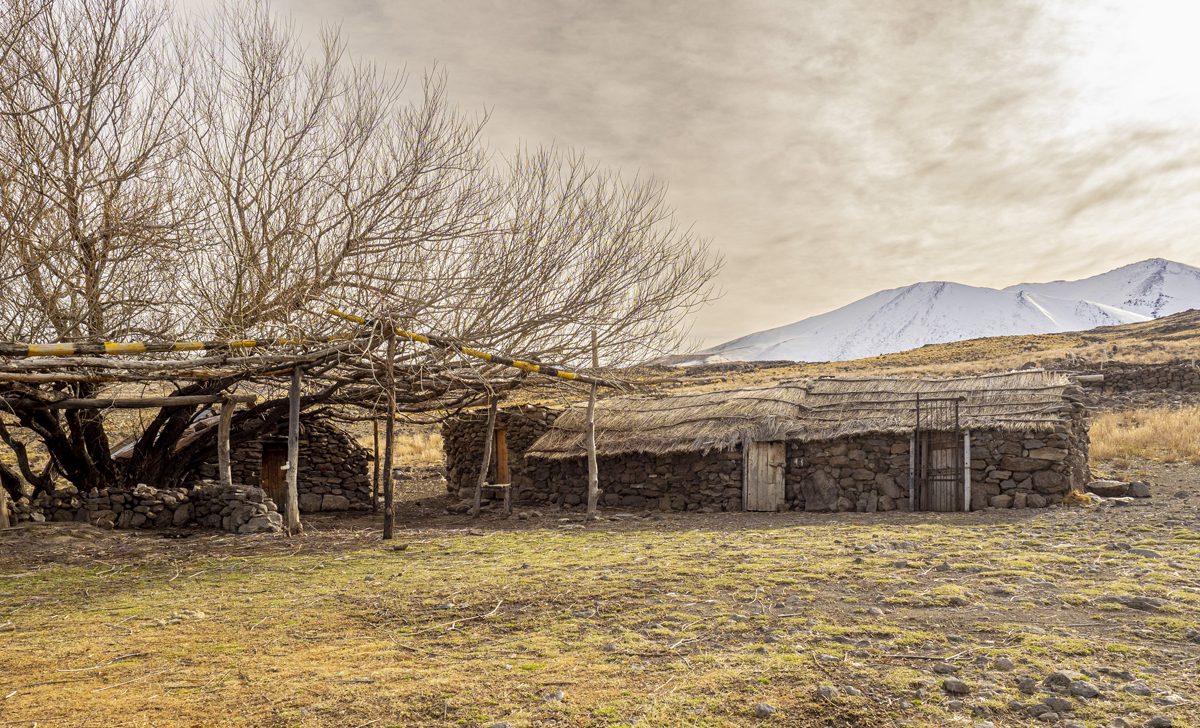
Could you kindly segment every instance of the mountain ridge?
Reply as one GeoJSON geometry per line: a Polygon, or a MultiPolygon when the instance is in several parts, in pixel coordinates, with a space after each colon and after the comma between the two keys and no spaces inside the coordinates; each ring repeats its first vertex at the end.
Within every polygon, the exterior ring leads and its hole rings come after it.
{"type": "Polygon", "coordinates": [[[945,281],[922,282],[876,293],[835,310],[780,327],[745,335],[698,353],[689,362],[784,360],[801,361],[845,361],[907,350],[930,344],[997,336],[1056,333],[1146,321],[1200,306],[1200,269],[1157,257],[1081,280],[1018,284],[997,290],[945,281]]]}

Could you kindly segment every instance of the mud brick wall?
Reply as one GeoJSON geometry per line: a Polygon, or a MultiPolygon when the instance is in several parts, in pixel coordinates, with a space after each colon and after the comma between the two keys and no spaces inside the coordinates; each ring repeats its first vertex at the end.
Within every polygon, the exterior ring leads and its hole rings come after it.
{"type": "MultiPolygon", "coordinates": [[[[297,484],[300,510],[304,512],[357,510],[369,509],[371,502],[371,472],[373,457],[370,451],[360,446],[351,436],[329,423],[319,420],[303,420],[300,431],[297,484]]],[[[249,486],[261,486],[262,441],[253,441],[235,447],[231,452],[231,475],[233,483],[249,486]]],[[[197,485],[218,479],[216,455],[197,468],[187,484],[197,485]]],[[[288,424],[284,419],[276,430],[275,439],[286,442],[288,424]]]]}

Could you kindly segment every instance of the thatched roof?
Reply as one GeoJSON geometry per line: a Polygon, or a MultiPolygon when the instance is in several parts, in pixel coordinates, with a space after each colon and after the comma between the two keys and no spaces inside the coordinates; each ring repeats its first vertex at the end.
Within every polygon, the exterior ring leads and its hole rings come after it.
{"type": "MultiPolygon", "coordinates": [[[[830,440],[845,436],[907,432],[915,427],[916,400],[959,398],[960,426],[969,429],[1046,430],[1060,422],[1073,406],[1067,398],[1068,380],[1039,370],[997,375],[938,380],[903,378],[826,378],[775,385],[771,387],[673,395],[623,397],[598,401],[596,413],[597,454],[610,455],[633,452],[661,453],[730,449],[744,441],[791,440],[807,441],[830,440]]],[[[550,430],[525,453],[529,457],[557,459],[583,457],[586,405],[580,403],[563,412],[550,430]]]]}

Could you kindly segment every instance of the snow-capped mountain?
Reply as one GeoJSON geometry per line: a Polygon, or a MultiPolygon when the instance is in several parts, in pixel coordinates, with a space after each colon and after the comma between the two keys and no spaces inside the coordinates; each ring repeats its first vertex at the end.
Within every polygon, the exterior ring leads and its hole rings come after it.
{"type": "Polygon", "coordinates": [[[948,282],[927,282],[876,293],[844,307],[782,327],[751,334],[700,352],[695,361],[741,360],[842,361],[907,350],[928,344],[994,336],[1053,333],[1143,321],[1200,306],[1200,269],[1155,258],[1080,281],[1017,285],[1001,290],[974,287],[948,282]]]}
{"type": "Polygon", "coordinates": [[[1103,274],[1076,281],[1060,281],[1036,284],[1020,284],[1008,287],[1004,291],[1020,291],[1066,299],[1079,299],[1107,304],[1123,310],[1158,318],[1200,306],[1200,269],[1167,260],[1156,258],[1125,266],[1103,274]]]}

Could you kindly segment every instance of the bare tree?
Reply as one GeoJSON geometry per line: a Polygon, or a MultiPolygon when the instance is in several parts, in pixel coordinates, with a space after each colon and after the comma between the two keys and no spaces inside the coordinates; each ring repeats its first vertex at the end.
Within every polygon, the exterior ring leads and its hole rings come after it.
{"type": "MultiPolygon", "coordinates": [[[[711,297],[710,282],[721,264],[704,242],[676,223],[661,185],[649,179],[626,180],[567,151],[547,149],[496,160],[480,140],[486,117],[463,114],[447,103],[445,73],[429,73],[416,88],[370,64],[350,63],[336,31],[326,31],[311,54],[290,24],[273,17],[266,2],[224,6],[167,34],[168,10],[133,0],[48,0],[6,62],[2,103],[12,113],[0,119],[0,271],[13,276],[0,306],[0,340],[59,341],[267,336],[290,331],[308,337],[345,329],[346,323],[324,315],[329,305],[483,347],[549,362],[586,362],[590,330],[597,331],[603,359],[616,366],[677,345],[684,318],[711,297]]],[[[163,408],[141,434],[127,466],[115,467],[99,410],[16,406],[64,397],[91,398],[108,382],[137,380],[136,372],[79,375],[45,386],[0,382],[0,400],[48,449],[54,469],[77,486],[178,481],[214,444],[207,435],[177,449],[195,407],[163,408]]],[[[460,406],[484,393],[523,385],[522,376],[439,349],[410,346],[398,354],[400,408],[416,412],[460,406]]],[[[380,397],[378,331],[365,343],[319,355],[305,405],[374,406],[380,397]]],[[[271,390],[273,368],[263,362],[189,377],[176,394],[212,394],[249,381],[271,390]]],[[[274,425],[285,409],[278,397],[238,415],[243,438],[274,425]]],[[[22,478],[47,488],[50,473],[35,473],[18,452],[22,478]]]]}

